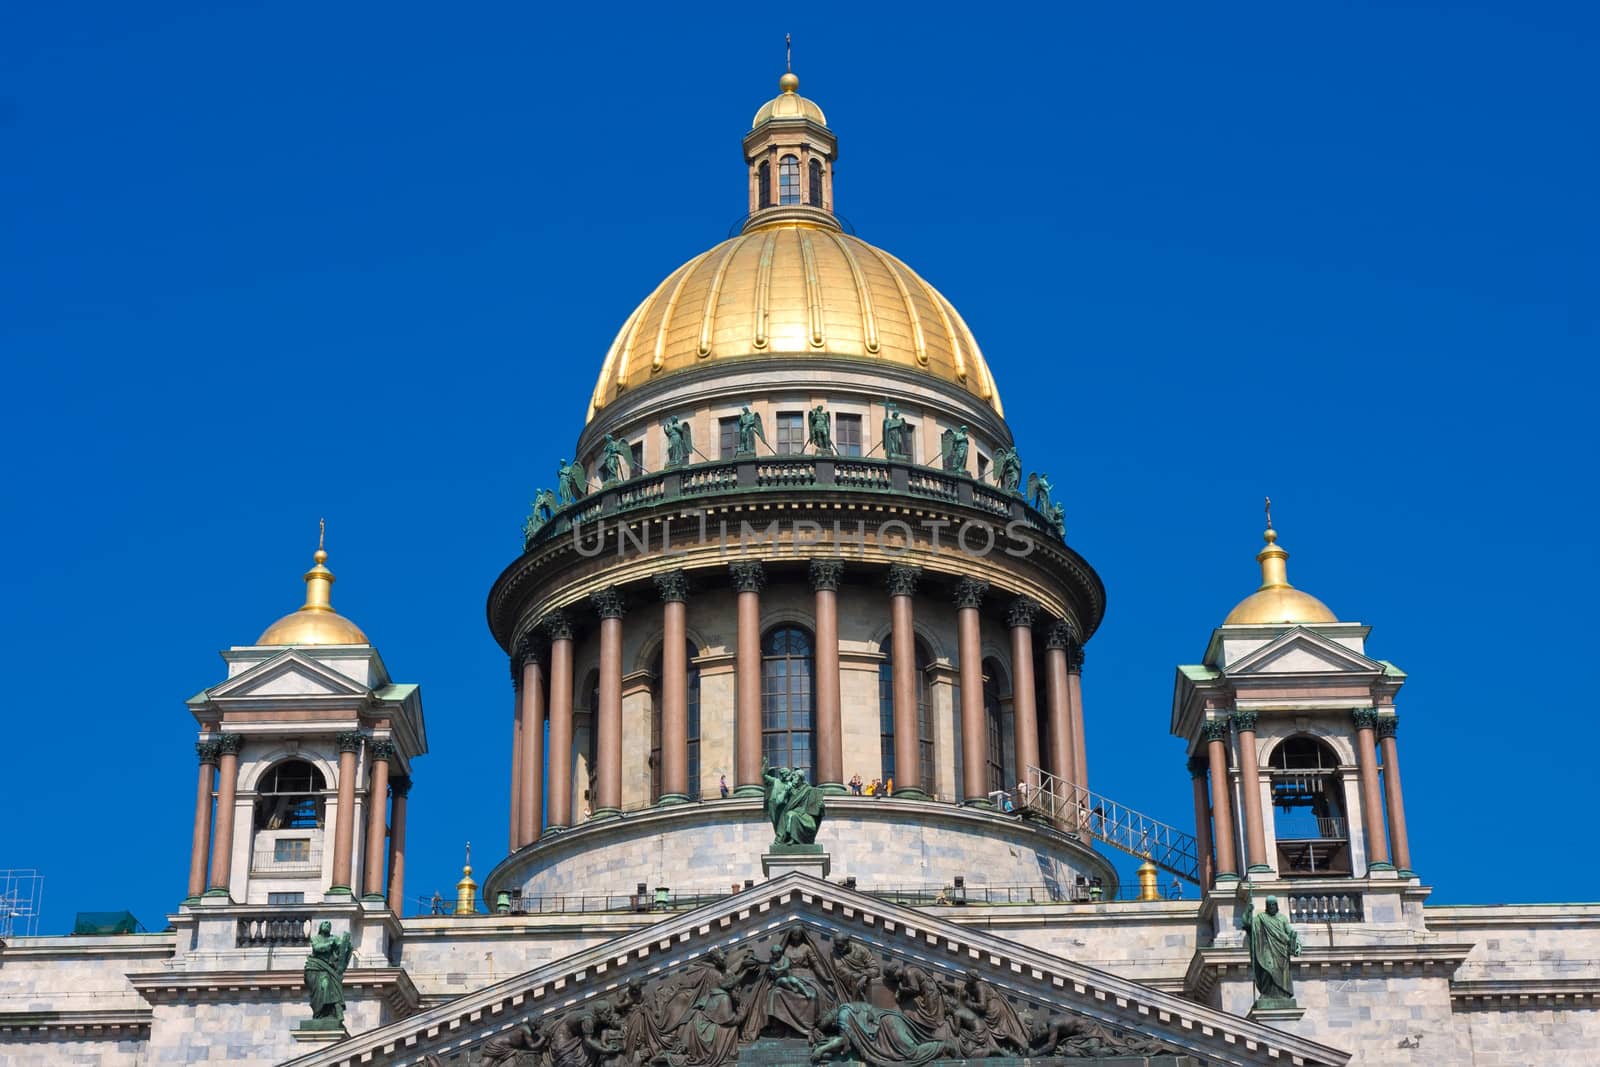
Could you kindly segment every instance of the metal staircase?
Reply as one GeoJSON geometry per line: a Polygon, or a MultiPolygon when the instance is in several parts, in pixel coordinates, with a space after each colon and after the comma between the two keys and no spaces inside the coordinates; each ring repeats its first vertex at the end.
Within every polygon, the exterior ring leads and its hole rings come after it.
{"type": "Polygon", "coordinates": [[[1024,800],[1021,808],[1053,823],[1068,833],[1083,834],[1142,860],[1147,859],[1161,869],[1198,886],[1200,880],[1197,842],[1193,836],[1039,768],[1030,767],[1028,780],[1040,783],[1024,800]]]}

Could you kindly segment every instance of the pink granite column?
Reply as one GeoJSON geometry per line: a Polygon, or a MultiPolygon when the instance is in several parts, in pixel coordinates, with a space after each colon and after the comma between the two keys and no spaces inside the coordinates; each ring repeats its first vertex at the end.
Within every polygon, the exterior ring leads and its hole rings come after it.
{"type": "Polygon", "coordinates": [[[816,768],[816,782],[825,793],[845,794],[842,728],[842,710],[838,626],[837,590],[843,575],[843,561],[838,559],[818,559],[810,561],[808,574],[814,594],[815,638],[816,768]]]}
{"type": "Polygon", "coordinates": [[[736,708],[735,741],[735,796],[761,796],[764,789],[761,773],[762,752],[762,675],[760,593],[766,582],[765,570],[760,562],[742,560],[730,564],[730,572],[737,599],[737,627],[735,673],[736,708]]]}
{"type": "Polygon", "coordinates": [[[1371,707],[1353,711],[1353,719],[1356,730],[1357,762],[1365,832],[1369,872],[1393,872],[1394,867],[1390,860],[1384,825],[1384,817],[1374,734],[1378,720],[1378,712],[1371,707]]]}
{"type": "Polygon", "coordinates": [[[1389,835],[1393,853],[1393,862],[1403,877],[1413,877],[1406,824],[1396,737],[1398,726],[1398,715],[1380,716],[1376,728],[1382,754],[1382,773],[1387,806],[1389,835]]]}
{"type": "Polygon", "coordinates": [[[357,755],[363,742],[363,735],[355,730],[338,734],[336,741],[339,751],[339,767],[337,789],[337,807],[332,875],[331,894],[352,895],[352,870],[355,806],[355,789],[357,769],[357,755]]]}
{"type": "Polygon", "coordinates": [[[1248,873],[1270,872],[1271,868],[1266,855],[1263,812],[1260,793],[1260,776],[1256,734],[1257,713],[1249,711],[1235,711],[1230,718],[1239,738],[1239,765],[1248,873]]]}
{"type": "Polygon", "coordinates": [[[1087,766],[1081,674],[1084,661],[1084,649],[1082,644],[1075,640],[1068,649],[1068,684],[1072,723],[1074,765],[1074,783],[1082,792],[1089,789],[1087,766]]]}
{"type": "Polygon", "coordinates": [[[522,836],[520,817],[520,785],[523,775],[522,761],[523,743],[522,679],[517,658],[514,653],[510,661],[510,671],[514,693],[513,702],[513,727],[511,781],[509,792],[509,849],[514,852],[519,846],[522,836]]]}
{"type": "Polygon", "coordinates": [[[912,799],[926,799],[928,795],[921,777],[918,701],[919,688],[916,663],[913,600],[920,574],[920,568],[897,564],[890,566],[887,577],[890,599],[891,632],[892,689],[895,764],[894,793],[912,799]]]}
{"type": "Polygon", "coordinates": [[[195,747],[199,762],[199,772],[187,896],[189,901],[196,901],[206,892],[207,864],[212,828],[213,791],[220,746],[215,740],[196,743],[195,747]]]}
{"type": "Polygon", "coordinates": [[[544,725],[545,715],[543,666],[531,634],[524,636],[518,647],[521,662],[520,743],[520,774],[516,792],[519,834],[516,847],[523,847],[539,840],[542,828],[540,806],[544,782],[544,725]]]}
{"type": "Polygon", "coordinates": [[[1013,705],[1012,709],[1015,755],[1018,781],[1027,786],[1027,795],[1016,798],[1018,807],[1025,807],[1033,800],[1040,781],[1030,768],[1041,767],[1038,727],[1037,694],[1034,666],[1033,621],[1040,608],[1037,603],[1025,597],[1015,600],[1008,610],[1007,620],[1011,636],[1013,705]]]}
{"type": "Polygon", "coordinates": [[[1215,868],[1210,820],[1210,804],[1206,786],[1207,760],[1196,756],[1188,761],[1188,770],[1191,775],[1194,799],[1199,884],[1202,890],[1211,888],[1214,883],[1215,868]]]}
{"type": "Polygon", "coordinates": [[[573,722],[573,629],[567,616],[561,612],[553,612],[542,620],[540,624],[550,639],[549,753],[548,757],[547,824],[553,830],[569,828],[572,822],[573,722]]]}
{"type": "Polygon", "coordinates": [[[389,855],[388,908],[397,915],[404,915],[404,877],[407,800],[411,782],[408,777],[398,776],[390,780],[391,802],[389,855]]]}
{"type": "Polygon", "coordinates": [[[395,752],[392,742],[385,738],[371,741],[368,747],[368,770],[367,825],[363,866],[363,899],[382,899],[385,887],[384,862],[387,851],[387,819],[389,767],[395,752]]]}
{"type": "Polygon", "coordinates": [[[661,755],[660,795],[656,802],[663,806],[685,803],[689,800],[688,764],[688,660],[686,614],[688,584],[685,572],[678,570],[655,576],[654,581],[662,600],[663,626],[662,664],[660,683],[661,705],[660,743],[661,755]]]}
{"type": "Polygon", "coordinates": [[[1058,621],[1051,626],[1046,636],[1046,692],[1049,729],[1049,771],[1056,777],[1057,808],[1062,827],[1071,834],[1080,832],[1080,801],[1075,786],[1076,762],[1070,703],[1069,668],[1069,649],[1073,642],[1070,629],[1065,623],[1058,621]]]}
{"type": "Polygon", "coordinates": [[[963,763],[962,786],[962,804],[990,805],[988,773],[989,752],[986,710],[984,706],[980,619],[979,609],[988,584],[965,577],[958,582],[956,594],[958,647],[960,659],[960,716],[963,763]]]}
{"type": "Polygon", "coordinates": [[[596,789],[597,801],[593,809],[593,818],[604,818],[619,815],[621,811],[622,697],[622,619],[626,609],[625,600],[620,590],[613,587],[591,594],[590,600],[600,617],[599,678],[599,706],[596,749],[597,775],[596,789]]]}
{"type": "Polygon", "coordinates": [[[238,767],[238,755],[242,742],[241,735],[224,733],[217,737],[219,756],[218,790],[209,888],[206,895],[228,896],[231,875],[238,767]]]}
{"type": "Polygon", "coordinates": [[[1227,718],[1207,720],[1202,727],[1202,734],[1208,749],[1212,805],[1213,839],[1216,856],[1216,877],[1217,882],[1238,880],[1239,870],[1236,862],[1235,833],[1231,808],[1227,756],[1229,725],[1227,718]]]}

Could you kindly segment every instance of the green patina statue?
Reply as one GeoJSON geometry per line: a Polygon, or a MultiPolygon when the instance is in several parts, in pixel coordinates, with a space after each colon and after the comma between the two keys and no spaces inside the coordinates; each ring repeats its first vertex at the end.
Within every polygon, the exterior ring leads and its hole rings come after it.
{"type": "Polygon", "coordinates": [[[1015,447],[1008,447],[995,456],[995,479],[998,486],[1008,492],[1020,494],[1020,487],[1022,468],[1018,451],[1015,447]]]}
{"type": "Polygon", "coordinates": [[[762,420],[759,414],[751,410],[746,404],[737,417],[737,444],[736,453],[741,456],[755,456],[755,442],[758,438],[763,444],[767,444],[762,420]]]}
{"type": "Polygon", "coordinates": [[[900,413],[897,404],[890,401],[885,403],[885,415],[882,426],[882,442],[886,458],[893,460],[906,460],[910,458],[907,439],[908,427],[906,420],[900,413]]]}
{"type": "Polygon", "coordinates": [[[968,428],[963,425],[958,428],[946,429],[941,436],[941,457],[942,467],[945,471],[967,473],[967,466],[969,445],[968,428]]]}
{"type": "Polygon", "coordinates": [[[814,844],[819,826],[825,815],[824,797],[821,791],[808,781],[804,771],[797,768],[770,768],[763,758],[762,775],[765,790],[764,809],[775,830],[774,848],[814,844]]]}
{"type": "Polygon", "coordinates": [[[556,495],[549,489],[539,489],[531,506],[530,513],[523,526],[523,537],[525,549],[531,542],[540,529],[551,520],[558,505],[556,495]]]}
{"type": "Polygon", "coordinates": [[[670,416],[660,424],[665,437],[667,460],[667,468],[673,468],[683,466],[689,463],[693,447],[691,424],[674,416],[670,416]]]}
{"type": "Polygon", "coordinates": [[[1280,912],[1277,897],[1266,897],[1264,913],[1255,913],[1253,901],[1253,888],[1243,882],[1245,905],[1235,924],[1245,931],[1257,997],[1256,1008],[1295,1007],[1293,992],[1290,959],[1301,952],[1301,942],[1287,917],[1280,912]]]}
{"type": "Polygon", "coordinates": [[[582,466],[576,463],[569,463],[563,458],[558,465],[558,488],[560,504],[563,506],[571,504],[585,496],[587,489],[587,477],[582,466]]]}
{"type": "Polygon", "coordinates": [[[606,434],[603,441],[601,461],[602,481],[603,485],[611,485],[632,476],[627,471],[631,454],[628,444],[617,439],[612,434],[606,434]]]}
{"type": "Polygon", "coordinates": [[[808,418],[808,442],[816,455],[833,455],[835,451],[831,436],[830,417],[824,406],[819,404],[809,411],[808,418]]]}
{"type": "Polygon", "coordinates": [[[345,933],[336,938],[331,934],[331,922],[324,920],[311,940],[311,950],[304,967],[304,984],[309,994],[312,1018],[300,1026],[306,1030],[342,1030],[345,1011],[343,979],[353,952],[350,934],[345,933]]]}

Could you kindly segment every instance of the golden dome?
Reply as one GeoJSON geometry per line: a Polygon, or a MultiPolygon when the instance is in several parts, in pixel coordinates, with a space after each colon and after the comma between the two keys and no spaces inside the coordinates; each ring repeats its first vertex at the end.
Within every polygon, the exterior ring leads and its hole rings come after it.
{"type": "Polygon", "coordinates": [[[772,119],[805,119],[822,126],[827,126],[825,114],[816,103],[798,94],[799,78],[791,72],[780,77],[780,95],[765,104],[756,112],[752,124],[753,129],[772,119]]]}
{"type": "Polygon", "coordinates": [[[1265,625],[1313,623],[1329,623],[1338,621],[1333,612],[1317,598],[1289,585],[1286,574],[1287,551],[1276,544],[1277,533],[1269,526],[1264,535],[1267,546],[1255,557],[1261,566],[1263,581],[1261,587],[1234,607],[1224,620],[1223,625],[1265,625]]]}
{"type": "Polygon", "coordinates": [[[303,576],[307,586],[306,603],[298,610],[277,620],[262,634],[255,644],[264,646],[289,645],[295,646],[369,644],[368,638],[356,624],[331,609],[331,587],[336,578],[324,564],[328,556],[319,542],[319,547],[314,556],[314,566],[303,576]]]}
{"type": "Polygon", "coordinates": [[[950,302],[896,257],[837,229],[822,211],[813,219],[801,217],[808,209],[767,209],[790,214],[756,226],[700,255],[671,273],[627,320],[608,351],[590,406],[589,417],[626,391],[717,359],[808,356],[861,359],[922,371],[977,396],[1003,415],[999,394],[975,338],[950,302]]]}

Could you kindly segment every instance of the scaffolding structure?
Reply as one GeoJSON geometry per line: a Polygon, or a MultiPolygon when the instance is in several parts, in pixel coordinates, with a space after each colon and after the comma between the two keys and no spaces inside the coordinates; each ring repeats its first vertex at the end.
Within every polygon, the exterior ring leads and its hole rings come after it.
{"type": "Polygon", "coordinates": [[[36,868],[0,869],[0,940],[21,936],[36,936],[41,911],[44,877],[36,868]]]}

